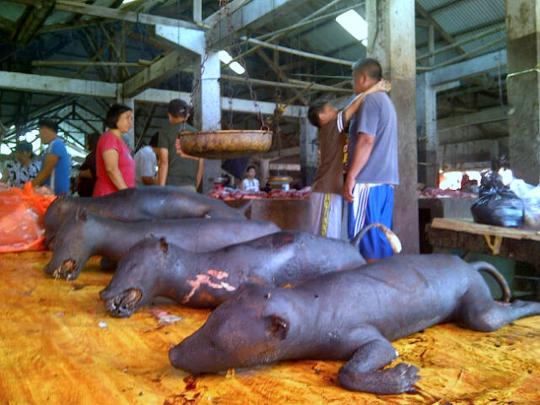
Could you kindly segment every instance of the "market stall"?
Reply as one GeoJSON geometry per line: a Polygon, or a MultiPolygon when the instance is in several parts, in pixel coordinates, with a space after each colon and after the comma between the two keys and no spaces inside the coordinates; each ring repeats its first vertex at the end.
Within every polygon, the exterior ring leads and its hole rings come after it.
{"type": "Polygon", "coordinates": [[[461,329],[453,325],[440,325],[397,341],[395,345],[403,360],[421,367],[421,379],[417,385],[417,393],[398,396],[380,396],[351,392],[339,387],[336,381],[337,372],[342,363],[334,361],[304,361],[280,363],[272,366],[194,378],[170,366],[166,350],[196,330],[205,320],[209,312],[168,304],[143,309],[128,319],[110,318],[97,294],[107,283],[111,275],[98,270],[97,261],[93,260],[77,281],[72,283],[47,278],[41,270],[50,257],[50,253],[4,254],[0,261],[0,313],[3,317],[0,332],[0,402],[7,398],[9,403],[82,403],[179,404],[251,403],[268,404],[325,403],[355,404],[496,403],[511,401],[517,404],[539,403],[540,365],[540,319],[536,317],[521,320],[490,334],[461,329]]]}

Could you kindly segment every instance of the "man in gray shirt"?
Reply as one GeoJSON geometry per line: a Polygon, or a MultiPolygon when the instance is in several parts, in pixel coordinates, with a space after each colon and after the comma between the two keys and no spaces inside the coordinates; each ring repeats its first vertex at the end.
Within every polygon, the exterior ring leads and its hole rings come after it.
{"type": "MultiPolygon", "coordinates": [[[[348,150],[349,156],[347,173],[344,186],[344,197],[349,203],[348,234],[351,239],[365,226],[372,223],[381,223],[391,229],[394,201],[394,186],[399,184],[398,158],[397,118],[394,105],[386,93],[378,92],[366,96],[364,103],[351,122],[350,127],[348,150]]],[[[362,93],[382,79],[382,69],[378,61],[368,58],[353,64],[354,93],[362,93]]],[[[369,262],[391,256],[392,250],[385,236],[377,229],[371,229],[360,243],[360,252],[369,262]]]]}
{"type": "Polygon", "coordinates": [[[195,132],[197,130],[187,123],[189,116],[189,106],[183,100],[175,99],[170,101],[168,108],[168,113],[169,123],[160,132],[158,142],[159,168],[158,173],[158,183],[161,185],[169,185],[178,186],[191,191],[196,191],[201,181],[204,168],[202,160],[183,153],[179,144],[178,135],[180,132],[187,131],[195,132]]]}

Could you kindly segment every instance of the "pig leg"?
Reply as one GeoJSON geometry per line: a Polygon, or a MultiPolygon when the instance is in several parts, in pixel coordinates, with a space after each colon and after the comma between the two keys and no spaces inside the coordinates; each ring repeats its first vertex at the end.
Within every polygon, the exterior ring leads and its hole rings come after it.
{"type": "Polygon", "coordinates": [[[418,369],[414,366],[402,363],[392,368],[381,370],[380,369],[394,360],[398,354],[389,341],[379,334],[360,346],[353,356],[339,371],[339,380],[341,385],[348,390],[368,392],[376,394],[397,394],[407,392],[414,392],[414,385],[420,377],[417,375],[418,369]]]}
{"type": "Polygon", "coordinates": [[[536,315],[540,315],[540,303],[516,300],[509,304],[497,302],[492,299],[489,290],[486,285],[482,283],[481,285],[476,285],[469,289],[463,298],[461,308],[455,321],[470,329],[486,332],[494,331],[507,324],[520,318],[536,315]]]}

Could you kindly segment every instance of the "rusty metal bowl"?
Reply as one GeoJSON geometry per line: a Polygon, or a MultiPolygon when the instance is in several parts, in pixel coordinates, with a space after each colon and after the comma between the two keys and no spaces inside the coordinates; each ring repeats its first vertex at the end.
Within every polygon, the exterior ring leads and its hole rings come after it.
{"type": "Polygon", "coordinates": [[[227,159],[241,157],[266,152],[270,149],[272,142],[272,132],[265,130],[219,130],[221,131],[199,132],[181,132],[179,136],[182,151],[190,155],[202,158],[211,159],[227,159]]]}

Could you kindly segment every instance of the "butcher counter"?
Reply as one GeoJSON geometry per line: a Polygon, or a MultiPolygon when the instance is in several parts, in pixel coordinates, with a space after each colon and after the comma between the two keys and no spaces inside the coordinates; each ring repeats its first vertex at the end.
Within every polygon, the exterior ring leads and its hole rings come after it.
{"type": "Polygon", "coordinates": [[[225,375],[210,375],[194,378],[181,371],[172,368],[167,357],[168,349],[202,325],[210,312],[168,304],[145,308],[128,319],[111,318],[107,314],[98,294],[110,280],[112,274],[99,271],[94,258],[74,283],[45,277],[42,269],[51,256],[47,251],[18,254],[0,254],[0,403],[19,404],[302,404],[396,404],[457,403],[476,404],[499,403],[531,404],[540,402],[540,317],[522,319],[493,333],[482,333],[461,329],[453,325],[439,325],[395,342],[401,360],[421,367],[421,379],[417,385],[418,393],[395,396],[378,396],[348,391],[338,386],[336,378],[341,361],[309,361],[285,362],[272,366],[240,371],[231,370],[225,375]],[[175,319],[175,323],[167,323],[166,319],[175,319]]]}

